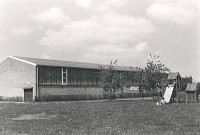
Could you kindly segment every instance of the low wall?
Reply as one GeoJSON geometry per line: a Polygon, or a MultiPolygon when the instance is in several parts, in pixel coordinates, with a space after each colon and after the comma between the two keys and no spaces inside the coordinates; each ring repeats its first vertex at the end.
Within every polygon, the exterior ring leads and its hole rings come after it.
{"type": "MultiPolygon", "coordinates": [[[[109,99],[110,96],[109,93],[105,93],[103,89],[103,88],[96,86],[88,86],[84,87],[78,86],[39,86],[40,94],[40,101],[69,101],[88,100],[94,100],[109,99]]],[[[126,93],[117,92],[113,94],[112,93],[112,98],[123,98],[140,97],[148,97],[157,96],[161,93],[157,92],[147,92],[141,93],[138,91],[131,92],[133,93],[125,92],[126,93]]]]}
{"type": "Polygon", "coordinates": [[[87,87],[81,86],[39,86],[39,88],[40,96],[53,95],[76,95],[91,94],[102,94],[104,92],[102,87],[94,86],[85,86],[87,87]]]}

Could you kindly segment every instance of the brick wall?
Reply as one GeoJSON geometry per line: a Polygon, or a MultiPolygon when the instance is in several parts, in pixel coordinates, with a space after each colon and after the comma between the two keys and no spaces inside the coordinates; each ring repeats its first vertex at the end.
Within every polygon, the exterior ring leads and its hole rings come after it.
{"type": "Polygon", "coordinates": [[[7,97],[24,97],[24,94],[23,87],[27,86],[27,82],[29,82],[30,86],[34,87],[33,88],[33,97],[35,97],[36,79],[36,67],[32,65],[21,62],[17,60],[10,58],[5,59],[0,65],[0,96],[7,97]]]}
{"type": "MultiPolygon", "coordinates": [[[[104,93],[104,91],[102,87],[96,86],[85,86],[87,87],[81,86],[70,86],[64,85],[62,86],[39,86],[40,96],[55,95],[76,95],[93,94],[100,94],[104,93]]],[[[126,88],[125,92],[128,93],[139,93],[139,91],[130,91],[130,87],[126,87],[126,88]]]]}
{"type": "Polygon", "coordinates": [[[51,95],[75,95],[90,94],[99,94],[103,93],[103,88],[96,86],[89,86],[84,88],[84,86],[68,86],[64,85],[62,86],[39,86],[40,95],[42,96],[51,95]]]}

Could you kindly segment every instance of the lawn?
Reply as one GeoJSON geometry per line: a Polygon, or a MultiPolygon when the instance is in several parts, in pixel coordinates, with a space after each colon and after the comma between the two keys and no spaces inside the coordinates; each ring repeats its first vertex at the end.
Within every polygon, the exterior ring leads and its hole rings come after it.
{"type": "Polygon", "coordinates": [[[74,101],[70,102],[52,102],[30,103],[0,103],[0,134],[49,134],[53,135],[58,134],[80,134],[78,135],[87,134],[114,134],[112,135],[121,134],[175,134],[173,135],[182,134],[200,134],[200,103],[176,103],[170,104],[163,106],[156,106],[155,103],[149,100],[142,101],[111,101],[113,102],[106,101],[84,102],[78,102],[74,101]]]}

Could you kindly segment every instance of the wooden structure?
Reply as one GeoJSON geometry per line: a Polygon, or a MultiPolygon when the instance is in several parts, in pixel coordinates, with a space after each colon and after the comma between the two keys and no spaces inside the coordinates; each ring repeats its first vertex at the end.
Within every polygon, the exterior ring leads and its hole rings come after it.
{"type": "Polygon", "coordinates": [[[197,83],[189,83],[188,82],[187,87],[185,91],[186,98],[186,102],[198,102],[198,98],[197,87],[197,83]]]}
{"type": "Polygon", "coordinates": [[[177,94],[178,91],[181,91],[181,77],[179,73],[180,72],[176,72],[174,73],[170,73],[167,78],[168,82],[168,85],[174,85],[173,94],[172,92],[171,100],[169,101],[174,102],[175,100],[175,98],[179,100],[179,98],[177,94]]]}

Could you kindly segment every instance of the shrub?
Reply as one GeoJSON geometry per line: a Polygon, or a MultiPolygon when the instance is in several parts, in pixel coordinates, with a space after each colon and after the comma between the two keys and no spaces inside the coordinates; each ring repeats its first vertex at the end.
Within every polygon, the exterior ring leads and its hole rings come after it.
{"type": "Polygon", "coordinates": [[[23,102],[23,97],[19,96],[13,97],[6,97],[0,96],[0,101],[12,101],[19,102],[23,102]]]}

